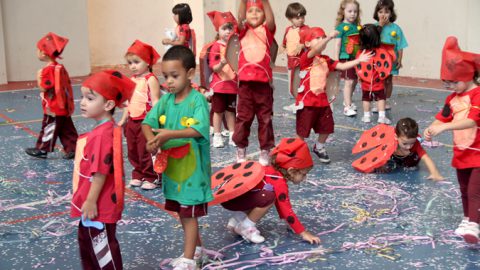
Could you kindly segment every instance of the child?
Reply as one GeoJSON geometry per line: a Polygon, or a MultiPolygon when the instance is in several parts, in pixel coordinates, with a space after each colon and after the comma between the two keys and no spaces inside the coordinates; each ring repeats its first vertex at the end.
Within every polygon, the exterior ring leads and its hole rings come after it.
{"type": "Polygon", "coordinates": [[[319,134],[317,143],[313,147],[312,151],[316,154],[322,163],[329,163],[330,159],[327,153],[324,145],[328,137],[334,130],[334,121],[328,98],[325,92],[328,73],[335,70],[347,70],[362,62],[370,60],[371,54],[362,53],[357,59],[342,63],[334,61],[322,53],[329,41],[337,36],[338,32],[335,31],[327,37],[323,29],[319,27],[314,27],[305,31],[302,40],[304,42],[307,52],[302,55],[300,60],[301,80],[297,98],[296,131],[299,138],[304,139],[309,137],[310,131],[313,127],[315,133],[319,134]]]}
{"type": "MultiPolygon", "coordinates": [[[[297,95],[297,89],[298,85],[294,85],[295,68],[299,68],[300,62],[300,55],[304,49],[304,45],[300,41],[300,33],[308,29],[308,26],[304,24],[305,20],[306,12],[307,14],[305,7],[301,4],[297,2],[288,5],[285,14],[286,18],[290,21],[291,25],[286,28],[282,45],[287,54],[287,66],[288,70],[287,72],[289,80],[289,92],[294,99],[297,95]]],[[[285,110],[294,111],[295,103],[284,107],[285,110]]]]}
{"type": "Polygon", "coordinates": [[[408,118],[403,118],[398,121],[395,128],[395,139],[398,141],[398,145],[395,151],[386,165],[376,170],[377,172],[384,173],[391,171],[398,167],[416,167],[420,161],[423,161],[427,168],[430,174],[427,178],[436,181],[443,180],[443,178],[432,160],[425,151],[418,140],[418,125],[415,120],[408,118]]]}
{"type": "Polygon", "coordinates": [[[209,68],[213,69],[212,79],[209,84],[212,91],[213,89],[212,103],[214,135],[213,138],[213,147],[218,148],[224,147],[224,143],[221,132],[222,121],[225,116],[229,133],[229,144],[235,146],[232,137],[234,132],[237,92],[238,77],[227,62],[225,56],[226,44],[231,35],[235,32],[236,27],[236,20],[230,12],[224,12],[212,11],[207,14],[211,20],[217,32],[217,41],[211,46],[208,61],[209,68]]]}
{"type": "Polygon", "coordinates": [[[146,141],[142,131],[142,122],[149,111],[156,104],[160,97],[160,86],[157,78],[152,72],[152,67],[158,60],[160,56],[153,47],[138,40],[136,40],[127,51],[125,57],[133,74],[132,80],[136,83],[136,87],[127,108],[125,108],[123,116],[117,125],[121,126],[125,123],[124,133],[127,141],[128,154],[128,158],[133,167],[132,178],[129,183],[130,186],[137,187],[147,190],[151,190],[156,188],[159,181],[159,176],[154,172],[153,167],[152,157],[150,153],[146,151],[146,141]]]}
{"type": "MultiPolygon", "coordinates": [[[[335,46],[335,60],[340,60],[340,62],[346,62],[354,59],[356,55],[352,52],[347,52],[348,36],[358,34],[360,26],[360,4],[355,0],[342,0],[338,12],[336,22],[336,31],[340,32],[338,34],[335,46]]],[[[355,105],[352,101],[352,95],[357,83],[357,76],[354,68],[349,69],[341,72],[341,76],[344,81],[344,115],[349,116],[354,116],[357,114],[355,105]]]]}
{"type": "Polygon", "coordinates": [[[357,70],[357,74],[361,80],[362,96],[364,115],[361,120],[365,123],[371,123],[370,103],[375,100],[377,103],[377,110],[379,114],[377,123],[391,124],[391,120],[386,117],[385,104],[385,100],[386,98],[384,89],[385,85],[384,81],[389,76],[388,71],[391,70],[394,57],[394,53],[388,50],[388,48],[381,44],[380,33],[382,27],[371,24],[367,24],[359,31],[360,49],[369,51],[375,55],[375,59],[371,62],[356,68],[357,70]]]}
{"type": "Polygon", "coordinates": [[[58,136],[63,146],[65,153],[63,159],[74,159],[77,138],[79,138],[71,117],[74,111],[73,93],[69,76],[63,65],[57,63],[56,59],[59,58],[68,42],[67,38],[62,37],[51,32],[38,41],[37,46],[37,56],[39,60],[47,64],[37,72],[37,82],[42,100],[42,105],[44,114],[40,133],[35,147],[24,149],[28,155],[38,158],[47,158],[47,153],[54,151],[55,144],[58,136]]]}
{"type": "Polygon", "coordinates": [[[275,25],[274,17],[270,4],[268,0],[241,0],[240,3],[238,19],[240,35],[240,51],[238,63],[238,75],[239,83],[237,115],[233,140],[237,147],[237,162],[242,162],[246,160],[246,150],[250,133],[250,128],[256,115],[258,123],[258,137],[261,151],[260,152],[259,162],[266,167],[269,163],[269,155],[270,149],[274,147],[274,136],[272,120],[273,112],[273,98],[271,58],[270,55],[270,47],[274,41],[275,25]]]}
{"type": "Polygon", "coordinates": [[[313,162],[308,147],[305,142],[299,139],[289,138],[284,138],[277,147],[272,150],[271,157],[272,162],[271,166],[265,167],[265,178],[258,185],[248,192],[222,204],[223,207],[232,211],[236,211],[234,216],[228,220],[227,228],[251,242],[256,243],[262,243],[265,239],[260,233],[256,227],[261,218],[266,215],[269,210],[274,204],[281,219],[285,219],[293,231],[311,244],[320,244],[320,239],[306,230],[297,217],[292,209],[289,197],[289,189],[287,181],[291,181],[294,184],[299,184],[305,180],[308,172],[313,168],[313,162]]]}
{"type": "Polygon", "coordinates": [[[189,5],[185,3],[180,3],[173,6],[172,12],[174,15],[174,20],[177,25],[175,30],[176,34],[176,38],[177,39],[173,40],[169,38],[163,39],[162,44],[165,45],[182,45],[191,49],[195,54],[195,40],[193,28],[192,30],[189,25],[192,21],[192,13],[189,5]]]}
{"type": "MultiPolygon", "coordinates": [[[[392,68],[391,75],[399,75],[399,70],[402,66],[403,53],[403,49],[409,46],[401,28],[395,23],[397,16],[394,9],[394,4],[393,0],[379,0],[376,5],[373,17],[378,23],[382,28],[381,35],[381,39],[382,43],[395,45],[394,48],[397,60],[394,63],[392,68]]],[[[391,104],[389,104],[388,99],[392,96],[393,84],[392,76],[389,76],[385,81],[386,105],[387,110],[391,108],[391,104]]]]}
{"type": "Polygon", "coordinates": [[[162,60],[162,71],[170,92],[162,96],[160,100],[147,115],[143,123],[142,129],[147,141],[147,150],[152,153],[159,151],[164,152],[173,145],[187,147],[187,152],[180,158],[168,158],[166,170],[162,173],[163,189],[166,200],[165,209],[178,213],[184,230],[185,239],[183,257],[174,261],[175,269],[195,269],[197,263],[192,259],[200,257],[201,247],[197,218],[207,215],[207,203],[213,199],[210,187],[211,168],[210,163],[209,120],[208,106],[205,97],[197,91],[192,89],[191,82],[195,74],[195,58],[191,50],[183,46],[177,45],[168,50],[162,60]]]}
{"type": "Polygon", "coordinates": [[[81,261],[83,269],[122,269],[122,259],[119,244],[116,238],[116,222],[122,218],[124,191],[121,129],[115,125],[113,118],[115,107],[120,107],[133,94],[135,83],[117,71],[107,70],[95,74],[84,81],[81,88],[82,96],[80,105],[82,116],[96,121],[96,127],[91,131],[81,136],[78,143],[77,152],[75,163],[71,217],[81,217],[78,230],[78,238],[81,261]]]}
{"type": "Polygon", "coordinates": [[[454,144],[452,165],[457,171],[457,177],[459,182],[464,214],[464,218],[454,233],[463,237],[466,242],[475,244],[479,241],[480,203],[480,128],[480,83],[479,79],[480,63],[480,54],[465,52],[460,50],[456,37],[448,37],[443,48],[441,70],[441,79],[445,82],[445,87],[455,92],[447,97],[442,111],[436,115],[436,119],[424,132],[425,139],[429,141],[434,137],[445,131],[452,130],[454,144]]]}

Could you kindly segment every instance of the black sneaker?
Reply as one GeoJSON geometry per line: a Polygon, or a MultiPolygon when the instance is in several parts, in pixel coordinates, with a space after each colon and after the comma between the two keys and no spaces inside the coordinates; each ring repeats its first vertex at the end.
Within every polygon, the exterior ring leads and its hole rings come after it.
{"type": "Polygon", "coordinates": [[[24,151],[29,155],[37,158],[46,159],[47,157],[47,152],[43,150],[40,150],[36,148],[28,148],[24,151]]]}
{"type": "Polygon", "coordinates": [[[67,152],[69,153],[65,153],[62,158],[65,159],[74,159],[75,155],[75,152],[67,152]]]}
{"type": "Polygon", "coordinates": [[[318,150],[314,144],[312,151],[316,154],[319,159],[320,162],[327,164],[331,161],[327,153],[325,148],[319,149],[318,150]]]}

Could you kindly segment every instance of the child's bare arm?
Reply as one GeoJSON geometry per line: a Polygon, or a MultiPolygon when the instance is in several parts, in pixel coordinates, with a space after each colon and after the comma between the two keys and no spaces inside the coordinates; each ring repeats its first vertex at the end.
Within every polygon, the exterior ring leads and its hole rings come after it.
{"type": "Polygon", "coordinates": [[[161,93],[159,81],[155,78],[151,77],[148,80],[148,84],[149,86],[152,103],[152,107],[153,106],[157,103],[161,96],[161,93]]]}
{"type": "Polygon", "coordinates": [[[421,159],[425,164],[430,174],[427,178],[428,179],[436,181],[439,181],[444,180],[444,177],[441,175],[432,159],[427,155],[429,154],[424,154],[421,159]]]}
{"type": "Polygon", "coordinates": [[[445,131],[452,130],[461,130],[471,128],[476,126],[476,124],[474,120],[470,119],[466,118],[468,119],[463,119],[456,122],[453,122],[443,123],[439,121],[441,124],[435,124],[430,125],[425,132],[428,133],[428,137],[431,138],[432,136],[436,136],[445,131]]]}
{"type": "Polygon", "coordinates": [[[246,18],[246,4],[247,0],[241,0],[240,3],[238,13],[238,28],[240,31],[243,30],[244,26],[243,24],[246,18]]]}
{"type": "Polygon", "coordinates": [[[161,42],[165,45],[183,45],[185,43],[186,37],[184,36],[179,36],[178,39],[174,40],[169,39],[165,39],[161,42]]]}
{"type": "Polygon", "coordinates": [[[37,77],[36,75],[37,83],[38,87],[40,92],[45,92],[48,90],[46,89],[41,86],[42,76],[42,69],[39,69],[37,72],[37,77]]]}
{"type": "Polygon", "coordinates": [[[397,64],[396,68],[398,69],[402,68],[403,64],[402,66],[403,53],[403,49],[402,49],[398,51],[398,57],[396,61],[396,66],[397,64]]]}
{"type": "Polygon", "coordinates": [[[329,35],[322,39],[313,46],[311,48],[307,55],[308,58],[312,58],[316,55],[321,54],[324,49],[325,51],[326,46],[330,40],[331,40],[338,35],[338,31],[333,31],[333,32],[329,34],[329,35]]]}
{"type": "Polygon", "coordinates": [[[126,123],[128,116],[128,109],[127,107],[123,109],[123,112],[122,117],[117,124],[118,126],[122,126],[126,123]]]}
{"type": "Polygon", "coordinates": [[[220,72],[227,63],[226,59],[224,58],[222,58],[218,64],[214,66],[213,66],[212,70],[217,73],[220,72]]]}
{"type": "Polygon", "coordinates": [[[93,179],[88,193],[87,198],[81,208],[83,218],[94,219],[98,214],[97,205],[97,201],[100,193],[104,185],[107,176],[99,173],[95,173],[93,176],[93,179]]]}
{"type": "Polygon", "coordinates": [[[359,56],[359,57],[353,60],[346,62],[337,64],[336,67],[337,70],[347,70],[357,65],[362,62],[367,62],[373,56],[373,52],[367,53],[366,54],[365,49],[359,56]]]}
{"type": "Polygon", "coordinates": [[[273,13],[269,0],[263,0],[263,3],[265,15],[265,20],[267,28],[272,32],[275,30],[275,21],[273,13]]]}
{"type": "Polygon", "coordinates": [[[341,46],[342,40],[341,38],[337,38],[336,37],[335,42],[334,56],[333,59],[335,60],[339,60],[341,46]]]}

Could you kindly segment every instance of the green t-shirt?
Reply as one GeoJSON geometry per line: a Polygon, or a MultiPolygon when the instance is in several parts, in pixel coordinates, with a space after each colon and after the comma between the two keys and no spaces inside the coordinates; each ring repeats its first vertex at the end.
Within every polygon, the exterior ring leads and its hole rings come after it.
{"type": "Polygon", "coordinates": [[[350,59],[355,57],[355,55],[350,56],[346,51],[346,46],[348,41],[347,37],[353,34],[357,34],[359,33],[358,26],[354,24],[343,22],[337,26],[335,30],[339,32],[337,38],[341,38],[341,44],[339,56],[339,59],[350,59]]]}
{"type": "Polygon", "coordinates": [[[163,145],[161,149],[166,149],[187,144],[191,144],[187,155],[182,158],[176,159],[172,157],[168,157],[168,162],[166,170],[162,175],[162,179],[163,183],[162,188],[166,199],[174,200],[183,205],[196,205],[208,202],[213,200],[210,177],[211,177],[210,145],[209,136],[209,114],[207,101],[203,95],[193,89],[191,92],[181,103],[175,104],[175,94],[170,93],[163,95],[158,102],[147,115],[142,123],[150,126],[155,129],[162,128],[170,130],[179,130],[187,128],[184,120],[192,117],[195,123],[189,126],[200,133],[203,137],[174,139],[170,140],[163,145]],[[159,119],[163,114],[165,117],[165,124],[161,127],[159,119]]]}

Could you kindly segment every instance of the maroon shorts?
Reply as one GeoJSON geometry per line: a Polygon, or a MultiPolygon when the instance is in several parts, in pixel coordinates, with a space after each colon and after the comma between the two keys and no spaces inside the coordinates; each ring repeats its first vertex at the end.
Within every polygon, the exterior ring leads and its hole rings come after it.
{"type": "Polygon", "coordinates": [[[226,202],[222,203],[222,206],[226,209],[232,211],[247,211],[257,207],[263,208],[268,206],[275,202],[276,195],[274,191],[270,191],[263,189],[259,190],[252,190],[238,197],[226,202]]]}
{"type": "Polygon", "coordinates": [[[179,217],[182,218],[195,218],[199,217],[206,216],[208,212],[208,203],[205,203],[197,205],[182,205],[176,201],[172,200],[166,199],[165,205],[165,209],[171,211],[178,213],[179,217]]]}
{"type": "Polygon", "coordinates": [[[386,95],[384,90],[382,89],[383,90],[373,91],[368,91],[362,90],[362,101],[373,101],[384,100],[386,99],[386,95]]]}
{"type": "Polygon", "coordinates": [[[308,138],[312,127],[316,134],[330,134],[334,132],[334,123],[332,111],[329,106],[325,107],[306,107],[297,111],[296,116],[296,131],[298,135],[304,138],[308,138]]]}
{"type": "Polygon", "coordinates": [[[211,100],[212,104],[211,109],[214,113],[222,113],[226,111],[231,112],[236,112],[236,106],[237,96],[236,94],[214,93],[211,100]]]}
{"type": "MultiPolygon", "coordinates": [[[[351,80],[357,80],[357,76],[356,71],[354,67],[351,68],[347,70],[344,70],[340,71],[341,77],[342,79],[351,80]]],[[[341,59],[339,61],[342,63],[344,63],[352,60],[345,59],[341,59]]]]}

